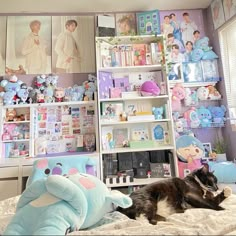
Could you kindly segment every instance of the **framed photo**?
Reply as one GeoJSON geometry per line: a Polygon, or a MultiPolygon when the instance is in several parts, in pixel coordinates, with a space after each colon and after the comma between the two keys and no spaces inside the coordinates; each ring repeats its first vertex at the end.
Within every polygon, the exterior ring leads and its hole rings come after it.
{"type": "Polygon", "coordinates": [[[223,6],[225,18],[226,22],[228,20],[236,14],[236,0],[223,0],[223,6]]]}
{"type": "Polygon", "coordinates": [[[211,143],[203,143],[204,150],[205,156],[205,157],[209,157],[209,155],[212,151],[211,143]]]}
{"type": "Polygon", "coordinates": [[[168,72],[168,77],[169,83],[175,83],[184,82],[183,74],[183,70],[182,63],[171,63],[168,72]]]}
{"type": "Polygon", "coordinates": [[[123,102],[103,102],[102,105],[102,115],[109,116],[115,116],[113,117],[117,116],[117,120],[119,120],[120,113],[121,114],[122,114],[124,110],[124,106],[123,102]]]}
{"type": "Polygon", "coordinates": [[[221,25],[225,23],[225,19],[223,7],[222,0],[214,0],[211,4],[212,20],[213,18],[214,28],[216,29],[220,27],[221,25]]]}
{"type": "Polygon", "coordinates": [[[202,68],[203,80],[206,82],[219,81],[220,79],[220,77],[218,69],[218,64],[216,59],[212,60],[201,60],[202,68]]]}
{"type": "Polygon", "coordinates": [[[120,148],[123,147],[124,142],[128,141],[129,140],[128,135],[128,129],[126,128],[116,128],[118,129],[113,129],[113,138],[115,142],[115,146],[116,148],[120,148]]]}
{"type": "Polygon", "coordinates": [[[115,15],[116,17],[116,32],[117,36],[135,35],[136,33],[136,26],[135,13],[120,13],[115,15]]]}

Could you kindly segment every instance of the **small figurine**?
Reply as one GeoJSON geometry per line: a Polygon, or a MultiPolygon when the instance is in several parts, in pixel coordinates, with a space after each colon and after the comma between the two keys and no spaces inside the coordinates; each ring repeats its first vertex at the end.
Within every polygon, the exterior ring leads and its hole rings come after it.
{"type": "Polygon", "coordinates": [[[44,98],[44,94],[40,92],[36,94],[38,95],[36,97],[37,103],[44,103],[45,102],[44,98]]]}
{"type": "Polygon", "coordinates": [[[54,91],[54,95],[56,103],[57,102],[63,102],[63,100],[65,96],[65,92],[64,88],[60,87],[57,87],[54,91]]]}
{"type": "Polygon", "coordinates": [[[17,114],[15,109],[13,108],[8,108],[6,112],[6,122],[14,121],[15,117],[16,119],[17,114]]]}

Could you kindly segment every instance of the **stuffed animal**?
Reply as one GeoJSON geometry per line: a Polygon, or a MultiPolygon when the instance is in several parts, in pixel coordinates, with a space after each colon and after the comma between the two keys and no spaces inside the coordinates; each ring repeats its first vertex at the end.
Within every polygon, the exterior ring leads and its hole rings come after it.
{"type": "Polygon", "coordinates": [[[132,201],[131,198],[117,191],[113,193],[109,191],[105,184],[98,178],[88,174],[75,174],[65,177],[58,175],[52,175],[45,179],[38,180],[28,186],[21,196],[17,205],[16,213],[8,225],[3,234],[4,235],[65,235],[69,232],[90,227],[98,222],[108,212],[112,210],[112,204],[126,208],[132,205],[132,201]]]}
{"type": "Polygon", "coordinates": [[[180,111],[181,109],[181,99],[182,101],[185,97],[185,90],[183,86],[181,84],[177,83],[177,85],[176,83],[172,90],[172,97],[171,101],[172,101],[171,105],[172,107],[172,111],[180,111]]]}
{"type": "Polygon", "coordinates": [[[177,138],[176,143],[176,149],[178,160],[179,178],[183,178],[189,173],[195,169],[200,167],[201,165],[201,159],[204,155],[204,147],[200,140],[190,135],[182,135],[177,138]]]}
{"type": "Polygon", "coordinates": [[[83,89],[78,86],[79,88],[79,92],[82,93],[84,93],[84,101],[89,101],[94,99],[94,92],[97,90],[96,77],[90,74],[88,76],[88,80],[83,82],[84,92],[83,89]]]}
{"type": "Polygon", "coordinates": [[[19,80],[15,75],[11,76],[9,80],[3,79],[0,84],[4,89],[5,92],[0,94],[3,98],[3,101],[4,105],[12,105],[16,103],[17,95],[17,93],[20,89],[23,82],[20,80],[19,80]]]}
{"type": "Polygon", "coordinates": [[[63,102],[63,101],[65,94],[64,88],[60,87],[56,87],[58,88],[55,88],[54,93],[55,101],[58,102],[63,102]]]}
{"type": "Polygon", "coordinates": [[[225,116],[226,111],[226,107],[223,105],[219,106],[208,106],[208,108],[211,113],[213,120],[213,122],[215,126],[223,126],[226,119],[225,116]]]}
{"type": "Polygon", "coordinates": [[[46,77],[47,79],[46,75],[38,75],[36,78],[35,85],[36,89],[40,90],[42,93],[44,89],[45,89],[46,83],[46,77]]]}
{"type": "Polygon", "coordinates": [[[154,114],[155,120],[162,119],[163,119],[164,108],[162,107],[152,107],[152,113],[154,114]]]}
{"type": "Polygon", "coordinates": [[[210,60],[218,58],[218,56],[212,51],[212,47],[209,47],[209,38],[207,37],[203,37],[195,42],[193,51],[191,53],[191,61],[208,60],[210,60]]]}
{"type": "Polygon", "coordinates": [[[201,127],[211,127],[212,125],[212,115],[209,109],[208,109],[203,106],[201,106],[201,107],[197,109],[198,118],[200,119],[200,123],[201,127]]]}
{"type": "Polygon", "coordinates": [[[153,81],[149,80],[151,81],[146,81],[142,84],[140,88],[140,92],[142,96],[158,96],[160,93],[160,89],[158,85],[153,81]]]}
{"type": "Polygon", "coordinates": [[[29,90],[26,84],[24,83],[22,83],[20,87],[20,89],[21,90],[17,91],[17,96],[20,100],[19,103],[21,104],[25,104],[29,96],[29,90]]]}
{"type": "Polygon", "coordinates": [[[202,87],[204,86],[200,87],[197,89],[197,96],[199,100],[207,100],[209,95],[209,91],[207,87],[202,87]]]}
{"type": "Polygon", "coordinates": [[[207,87],[208,91],[209,91],[208,95],[208,99],[212,100],[216,100],[221,99],[221,95],[215,87],[216,86],[210,85],[208,86],[207,87]]]}
{"type": "Polygon", "coordinates": [[[184,112],[184,117],[187,122],[188,126],[188,127],[195,128],[199,127],[201,122],[198,116],[198,114],[195,108],[193,107],[190,108],[190,109],[184,112]]]}

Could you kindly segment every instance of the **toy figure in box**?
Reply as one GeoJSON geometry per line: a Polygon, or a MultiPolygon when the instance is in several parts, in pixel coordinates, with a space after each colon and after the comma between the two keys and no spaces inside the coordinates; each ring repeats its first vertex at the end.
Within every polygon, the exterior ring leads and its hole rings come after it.
{"type": "Polygon", "coordinates": [[[131,198],[118,191],[109,191],[105,184],[97,177],[87,174],[75,174],[67,176],[67,178],[60,175],[52,175],[47,178],[40,179],[29,185],[21,196],[17,205],[16,213],[2,235],[65,235],[69,232],[87,228],[97,223],[108,212],[112,211],[112,204],[115,204],[115,207],[120,206],[125,209],[133,204],[131,198]]]}
{"type": "Polygon", "coordinates": [[[201,106],[201,107],[197,109],[198,117],[200,120],[200,126],[203,127],[211,127],[212,123],[212,115],[209,109],[208,109],[203,106],[201,106]]]}
{"type": "Polygon", "coordinates": [[[221,95],[217,90],[215,87],[216,86],[210,85],[208,86],[207,87],[208,91],[209,91],[208,95],[208,99],[212,100],[216,100],[221,99],[221,95]]]}
{"type": "Polygon", "coordinates": [[[191,88],[185,88],[185,91],[186,95],[184,99],[185,106],[190,106],[197,105],[198,103],[198,99],[197,92],[194,90],[189,89],[191,88]]]}
{"type": "Polygon", "coordinates": [[[199,99],[200,100],[207,100],[209,95],[209,91],[207,87],[202,87],[204,86],[200,87],[197,89],[197,96],[199,99]]]}
{"type": "Polygon", "coordinates": [[[225,116],[226,111],[226,107],[223,105],[219,106],[208,106],[208,108],[211,113],[213,120],[214,126],[218,127],[219,126],[223,126],[226,119],[225,116]]]}
{"type": "Polygon", "coordinates": [[[149,80],[151,81],[146,81],[141,85],[140,92],[142,96],[158,96],[160,93],[160,89],[158,85],[153,81],[149,80]]]}
{"type": "Polygon", "coordinates": [[[198,114],[195,108],[193,107],[188,110],[184,112],[184,118],[186,119],[188,126],[188,127],[195,128],[199,127],[201,122],[198,116],[198,114]]]}
{"type": "Polygon", "coordinates": [[[152,113],[153,113],[156,120],[161,119],[163,119],[164,108],[162,107],[152,107],[152,113]]]}
{"type": "Polygon", "coordinates": [[[55,101],[58,102],[63,102],[63,99],[65,95],[65,91],[64,88],[60,87],[56,87],[58,88],[55,88],[54,93],[55,101]]]}
{"type": "Polygon", "coordinates": [[[183,178],[189,173],[195,169],[199,168],[201,165],[201,159],[204,155],[204,148],[202,143],[196,138],[192,136],[188,135],[183,135],[179,137],[178,137],[176,141],[176,150],[178,158],[178,162],[179,174],[180,178],[183,178]]]}
{"type": "Polygon", "coordinates": [[[171,106],[172,104],[172,110],[175,111],[180,111],[181,109],[181,99],[182,101],[185,97],[185,90],[183,86],[181,84],[177,83],[172,90],[172,98],[171,102],[172,100],[171,106]]]}

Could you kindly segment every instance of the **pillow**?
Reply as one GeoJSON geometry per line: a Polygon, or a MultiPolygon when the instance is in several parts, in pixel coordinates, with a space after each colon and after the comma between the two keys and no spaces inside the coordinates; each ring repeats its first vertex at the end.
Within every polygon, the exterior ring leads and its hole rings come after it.
{"type": "Polygon", "coordinates": [[[66,175],[80,173],[86,173],[92,175],[97,176],[97,172],[96,167],[97,166],[96,159],[92,157],[84,156],[71,156],[69,157],[65,157],[45,158],[39,159],[35,161],[34,160],[32,173],[27,182],[26,186],[30,185],[30,184],[36,180],[47,177],[51,175],[66,175]]]}
{"type": "Polygon", "coordinates": [[[210,171],[214,171],[214,175],[217,177],[218,181],[218,182],[223,183],[236,183],[236,163],[231,162],[227,161],[223,162],[216,162],[210,161],[208,162],[210,169],[210,171]]]}

